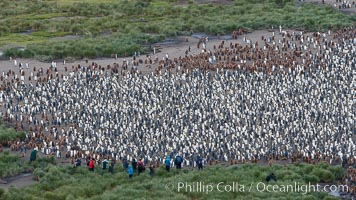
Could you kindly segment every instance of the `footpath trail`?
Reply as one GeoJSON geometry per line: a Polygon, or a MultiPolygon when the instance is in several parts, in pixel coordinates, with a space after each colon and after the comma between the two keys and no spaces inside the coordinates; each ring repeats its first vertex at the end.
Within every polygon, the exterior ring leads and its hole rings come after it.
{"type": "Polygon", "coordinates": [[[31,185],[36,183],[36,181],[34,179],[34,175],[30,173],[25,173],[15,176],[9,178],[1,179],[0,180],[0,188],[7,190],[11,187],[20,188],[31,185]]]}

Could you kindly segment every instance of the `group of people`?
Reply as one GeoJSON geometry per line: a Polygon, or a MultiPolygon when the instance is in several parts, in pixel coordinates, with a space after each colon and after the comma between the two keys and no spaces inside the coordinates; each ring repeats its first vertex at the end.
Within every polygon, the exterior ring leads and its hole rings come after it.
{"type": "MultiPolygon", "coordinates": [[[[102,170],[108,170],[109,173],[113,174],[114,172],[115,161],[111,159],[106,159],[106,158],[101,162],[102,170]]],[[[94,158],[90,157],[89,156],[86,160],[87,166],[89,170],[90,171],[94,172],[95,167],[96,163],[94,158]]],[[[80,166],[81,166],[81,159],[79,158],[77,158],[74,163],[73,168],[80,166]]]]}
{"type": "MultiPolygon", "coordinates": [[[[112,66],[103,67],[94,62],[83,65],[73,66],[71,70],[65,66],[65,72],[59,74],[57,65],[38,73],[31,73],[26,80],[23,67],[2,73],[0,97],[2,119],[28,134],[24,142],[16,141],[11,142],[18,150],[20,145],[30,149],[37,147],[42,154],[71,158],[74,164],[77,160],[92,158],[93,168],[95,162],[102,162],[106,159],[122,161],[140,157],[144,166],[156,163],[170,163],[169,168],[176,162],[167,160],[166,156],[180,155],[182,160],[179,166],[200,167],[208,163],[229,162],[233,163],[252,161],[285,159],[293,161],[302,160],[309,162],[325,161],[334,164],[356,166],[355,143],[355,89],[355,62],[356,30],[352,27],[339,30],[332,34],[330,32],[309,34],[280,30],[261,37],[260,43],[247,38],[240,43],[222,41],[210,49],[206,46],[200,53],[177,57],[166,56],[160,60],[153,60],[148,56],[142,60],[134,57],[130,62],[125,60],[121,67],[117,62],[112,66]],[[156,65],[155,73],[142,74],[138,73],[128,73],[123,76],[122,71],[146,63],[156,65]]],[[[128,164],[127,171],[132,171],[128,164]]]]}
{"type": "MultiPolygon", "coordinates": [[[[182,167],[183,158],[179,155],[178,155],[173,159],[172,160],[171,156],[166,156],[164,163],[166,171],[169,172],[171,167],[175,165],[176,167],[176,169],[181,169],[182,167]]],[[[196,161],[196,165],[200,171],[201,170],[203,169],[203,159],[199,156],[198,156],[196,161]]]]}
{"type": "MultiPolygon", "coordinates": [[[[131,178],[132,178],[135,171],[138,175],[139,175],[145,171],[146,169],[144,162],[140,158],[138,162],[134,159],[133,159],[130,164],[127,159],[123,159],[122,162],[123,167],[124,171],[126,171],[130,179],[131,178]]],[[[102,161],[97,161],[96,163],[95,159],[89,157],[89,158],[86,159],[88,170],[94,172],[95,166],[96,165],[102,166],[101,167],[101,169],[105,171],[108,169],[108,172],[113,174],[114,173],[114,169],[115,161],[111,159],[107,160],[106,158],[102,161]]],[[[165,168],[167,172],[170,172],[171,167],[175,166],[177,170],[182,169],[182,164],[183,160],[181,156],[177,155],[173,160],[170,156],[166,156],[164,163],[165,168]]],[[[197,166],[199,170],[203,170],[203,159],[199,156],[196,161],[197,166]]],[[[154,175],[155,171],[155,168],[159,166],[159,164],[155,165],[152,162],[149,166],[149,170],[150,175],[154,175]]],[[[30,159],[30,163],[34,161],[36,159],[37,149],[34,149],[31,154],[30,159]]],[[[77,158],[74,162],[73,164],[73,168],[75,168],[81,166],[81,159],[77,158]]]]}
{"type": "MultiPolygon", "coordinates": [[[[134,158],[131,165],[129,164],[128,164],[127,160],[124,160],[123,162],[123,166],[124,170],[126,170],[129,177],[130,178],[134,177],[133,176],[134,171],[137,171],[138,175],[139,175],[145,171],[145,165],[142,160],[143,159],[139,159],[138,163],[134,158]]],[[[150,169],[150,174],[153,175],[153,172],[151,168],[150,169]]]]}

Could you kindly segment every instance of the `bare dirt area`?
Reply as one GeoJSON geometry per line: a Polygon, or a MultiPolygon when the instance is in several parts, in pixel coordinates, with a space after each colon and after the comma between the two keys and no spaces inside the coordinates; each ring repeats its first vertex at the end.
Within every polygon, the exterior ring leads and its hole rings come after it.
{"type": "MultiPolygon", "coordinates": [[[[145,55],[140,55],[137,51],[137,59],[145,60],[148,56],[154,59],[163,60],[166,56],[171,57],[183,57],[186,55],[197,55],[202,52],[202,48],[197,47],[200,38],[204,36],[208,36],[208,41],[206,44],[206,49],[211,50],[219,45],[223,41],[227,43],[238,43],[244,46],[250,44],[257,42],[263,45],[262,37],[267,38],[274,36],[276,41],[282,40],[282,36],[279,32],[279,27],[274,27],[274,29],[253,31],[253,32],[238,36],[238,39],[231,39],[231,35],[225,35],[218,37],[216,36],[206,35],[202,33],[195,33],[191,36],[185,37],[181,36],[171,40],[165,41],[153,45],[151,46],[156,47],[156,52],[145,55]]],[[[12,58],[12,60],[0,60],[0,71],[5,73],[10,70],[17,71],[20,62],[24,66],[29,65],[29,68],[23,67],[26,74],[26,79],[27,81],[30,74],[35,69],[43,68],[45,70],[51,67],[51,62],[43,62],[32,59],[28,59],[12,58]]],[[[122,62],[132,60],[132,57],[125,57],[123,58],[107,58],[87,59],[77,60],[69,62],[68,61],[64,64],[63,60],[55,60],[56,62],[58,73],[64,73],[66,66],[71,72],[72,66],[84,66],[93,62],[104,67],[117,63],[121,66],[122,62]]],[[[136,68],[142,73],[153,73],[158,64],[141,64],[136,68]]],[[[284,30],[282,26],[282,30],[291,33],[300,34],[301,30],[284,30]]],[[[311,36],[313,33],[304,33],[302,34],[311,36]]]]}
{"type": "Polygon", "coordinates": [[[0,179],[0,188],[7,190],[11,187],[20,188],[31,185],[36,183],[35,179],[34,181],[34,176],[30,173],[25,173],[15,176],[3,179],[0,179]]]}

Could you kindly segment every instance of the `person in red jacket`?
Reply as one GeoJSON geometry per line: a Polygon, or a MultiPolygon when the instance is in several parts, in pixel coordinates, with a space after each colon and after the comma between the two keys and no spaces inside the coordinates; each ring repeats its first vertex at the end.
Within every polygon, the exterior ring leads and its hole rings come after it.
{"type": "Polygon", "coordinates": [[[89,171],[94,171],[94,162],[93,158],[90,158],[90,160],[88,164],[89,171]]]}
{"type": "Polygon", "coordinates": [[[141,172],[142,173],[145,169],[144,163],[143,163],[142,159],[139,159],[138,166],[138,174],[139,176],[141,172]]]}

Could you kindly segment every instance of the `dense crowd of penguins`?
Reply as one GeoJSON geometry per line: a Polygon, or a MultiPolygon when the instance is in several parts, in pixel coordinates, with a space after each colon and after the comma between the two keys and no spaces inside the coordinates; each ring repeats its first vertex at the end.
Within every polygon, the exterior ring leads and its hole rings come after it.
{"type": "MultiPolygon", "coordinates": [[[[37,147],[43,154],[51,154],[61,157],[62,152],[71,158],[85,158],[90,156],[99,161],[108,157],[117,160],[143,158],[144,162],[164,162],[165,157],[179,155],[183,157],[185,166],[194,166],[198,155],[206,162],[240,162],[279,159],[314,161],[325,161],[334,164],[356,165],[355,93],[356,71],[356,31],[352,28],[345,28],[335,33],[332,40],[327,40],[326,34],[316,33],[312,36],[305,36],[301,33],[290,33],[280,30],[283,40],[275,41],[274,36],[262,38],[264,45],[244,38],[245,45],[232,43],[224,47],[224,42],[210,50],[204,48],[200,54],[176,58],[166,57],[158,61],[146,61],[157,65],[156,73],[143,74],[131,72],[122,76],[122,72],[129,67],[125,61],[121,67],[117,64],[104,68],[94,63],[73,67],[71,71],[60,74],[53,65],[46,73],[37,71],[29,76],[29,80],[25,80],[22,66],[19,75],[13,70],[2,73],[0,99],[3,120],[28,133],[25,142],[15,141],[11,144],[14,149],[33,148],[37,147]]],[[[144,62],[132,62],[137,65],[144,62]]]]}

